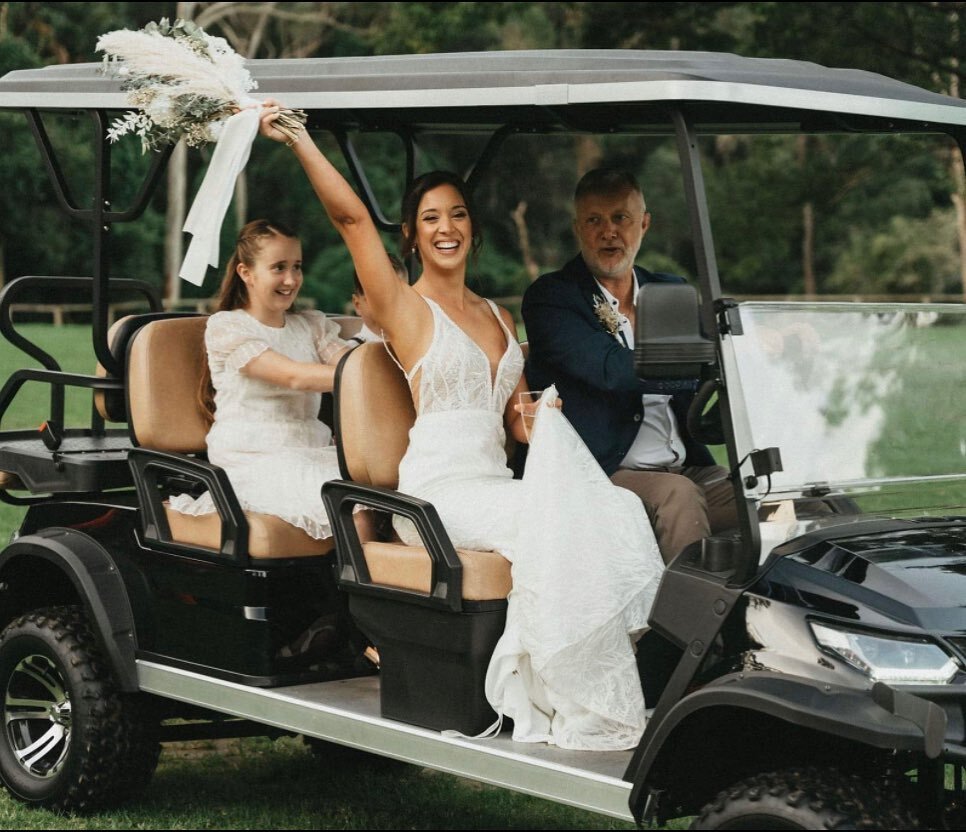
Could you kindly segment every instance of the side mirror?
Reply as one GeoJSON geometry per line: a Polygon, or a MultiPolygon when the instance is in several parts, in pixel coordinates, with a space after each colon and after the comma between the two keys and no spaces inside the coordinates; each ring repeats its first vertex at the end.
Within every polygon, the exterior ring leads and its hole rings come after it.
{"type": "Polygon", "coordinates": [[[675,380],[692,379],[702,376],[702,366],[714,365],[716,358],[715,343],[701,332],[699,298],[695,288],[687,284],[649,283],[641,286],[637,301],[637,318],[635,356],[635,368],[639,378],[675,380]]]}

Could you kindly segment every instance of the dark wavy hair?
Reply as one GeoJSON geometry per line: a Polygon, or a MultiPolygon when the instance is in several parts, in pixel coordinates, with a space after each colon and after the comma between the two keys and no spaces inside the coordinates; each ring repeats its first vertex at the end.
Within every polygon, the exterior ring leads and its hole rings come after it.
{"type": "Polygon", "coordinates": [[[402,200],[402,218],[403,230],[401,248],[401,253],[405,258],[415,253],[416,229],[419,206],[424,196],[429,192],[443,185],[450,185],[458,191],[467,209],[472,229],[471,254],[476,258],[483,244],[482,235],[467,185],[459,175],[448,171],[432,171],[418,176],[409,186],[402,200]]]}

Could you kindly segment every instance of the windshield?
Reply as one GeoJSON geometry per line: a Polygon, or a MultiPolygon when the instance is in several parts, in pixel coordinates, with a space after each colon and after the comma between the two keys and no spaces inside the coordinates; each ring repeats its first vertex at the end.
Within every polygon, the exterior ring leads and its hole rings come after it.
{"type": "MultiPolygon", "coordinates": [[[[771,476],[771,495],[821,495],[828,489],[867,496],[858,506],[864,511],[935,508],[941,513],[963,506],[966,478],[966,307],[948,304],[790,303],[749,302],[740,305],[741,335],[725,338],[728,385],[741,458],[755,448],[779,447],[784,470],[771,476]]],[[[762,497],[770,488],[766,477],[752,490],[762,497]]],[[[752,466],[744,464],[742,474],[749,474],[752,466]]]]}

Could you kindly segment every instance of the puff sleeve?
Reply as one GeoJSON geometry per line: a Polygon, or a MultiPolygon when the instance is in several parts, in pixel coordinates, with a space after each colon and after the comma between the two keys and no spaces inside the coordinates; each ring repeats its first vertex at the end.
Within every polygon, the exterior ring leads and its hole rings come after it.
{"type": "Polygon", "coordinates": [[[271,348],[257,323],[245,312],[237,310],[228,312],[219,312],[212,315],[208,321],[205,334],[205,342],[210,367],[213,375],[225,370],[238,372],[252,360],[271,348]]]}
{"type": "Polygon", "coordinates": [[[313,310],[309,310],[303,313],[310,329],[318,358],[324,365],[333,363],[336,355],[350,344],[339,337],[340,329],[339,324],[321,312],[313,310]]]}

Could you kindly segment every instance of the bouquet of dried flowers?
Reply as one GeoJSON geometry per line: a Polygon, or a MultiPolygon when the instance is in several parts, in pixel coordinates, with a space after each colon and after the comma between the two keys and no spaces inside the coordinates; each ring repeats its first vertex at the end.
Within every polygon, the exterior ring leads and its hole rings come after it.
{"type": "MultiPolygon", "coordinates": [[[[240,57],[224,39],[209,35],[191,21],[177,20],[171,23],[164,17],[158,22],[148,23],[142,30],[115,30],[98,38],[96,49],[105,53],[103,70],[121,80],[122,89],[128,93],[128,103],[140,111],[129,112],[114,122],[107,134],[112,142],[129,133],[140,135],[144,152],[184,139],[190,147],[217,141],[225,120],[240,109],[258,104],[246,94],[257,86],[240,57]]],[[[302,110],[283,110],[274,126],[294,141],[307,119],[302,110]]]]}
{"type": "Polygon", "coordinates": [[[622,316],[600,294],[595,294],[593,300],[593,306],[596,316],[608,333],[616,338],[620,330],[622,316]]]}

